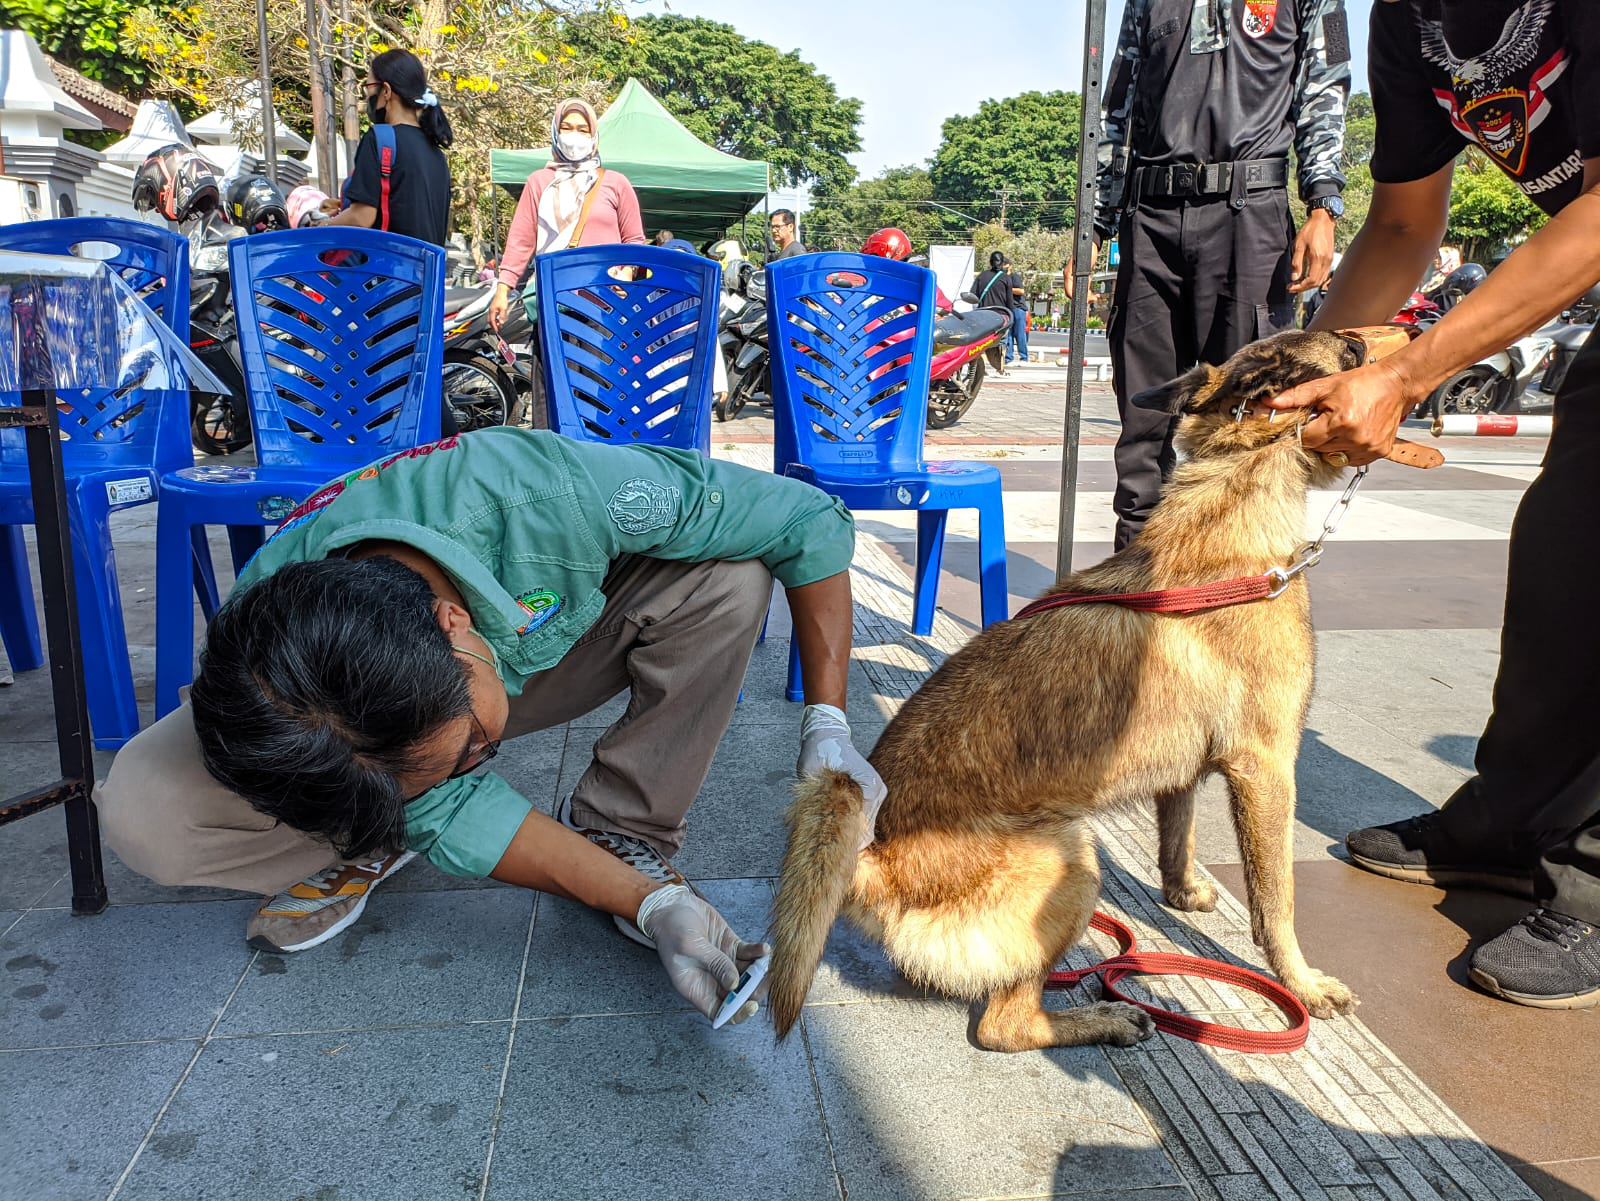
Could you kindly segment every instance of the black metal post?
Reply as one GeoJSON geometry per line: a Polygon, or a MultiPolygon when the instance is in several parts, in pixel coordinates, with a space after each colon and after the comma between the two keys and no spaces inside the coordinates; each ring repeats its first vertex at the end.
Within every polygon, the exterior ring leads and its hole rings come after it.
{"type": "Polygon", "coordinates": [[[1101,105],[1104,59],[1105,0],[1086,0],[1084,61],[1082,75],[1078,191],[1075,212],[1073,250],[1074,295],[1069,307],[1069,335],[1066,410],[1064,420],[1064,448],[1058,526],[1057,581],[1071,573],[1082,410],[1083,366],[1093,254],[1092,216],[1094,207],[1096,163],[1101,131],[1101,105]]]}
{"type": "MultiPolygon", "coordinates": [[[[18,796],[0,805],[0,826],[56,804],[65,806],[74,915],[99,914],[108,904],[101,854],[97,814],[92,800],[93,764],[67,512],[67,503],[56,400],[53,388],[22,390],[20,408],[0,408],[0,425],[22,425],[25,429],[61,774],[57,783],[18,796]]],[[[13,295],[13,316],[23,379],[52,380],[48,342],[43,325],[45,289],[36,283],[28,301],[13,295]]]]}

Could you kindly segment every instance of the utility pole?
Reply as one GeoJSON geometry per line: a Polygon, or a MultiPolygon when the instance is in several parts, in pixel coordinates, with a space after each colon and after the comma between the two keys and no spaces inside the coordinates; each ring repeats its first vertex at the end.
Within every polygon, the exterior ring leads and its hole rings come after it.
{"type": "Polygon", "coordinates": [[[259,65],[259,78],[264,166],[266,176],[273,184],[277,182],[275,119],[271,73],[269,58],[270,53],[266,9],[266,0],[256,0],[259,65]]]}
{"type": "Polygon", "coordinates": [[[1000,207],[999,224],[1005,227],[1007,205],[1010,198],[1016,194],[1016,190],[1008,188],[994,189],[994,195],[1000,207]]]}

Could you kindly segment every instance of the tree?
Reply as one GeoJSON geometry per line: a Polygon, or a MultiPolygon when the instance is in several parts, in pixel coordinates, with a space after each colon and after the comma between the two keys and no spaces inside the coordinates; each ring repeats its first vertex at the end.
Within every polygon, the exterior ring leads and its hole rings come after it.
{"type": "MultiPolygon", "coordinates": [[[[888,225],[904,230],[919,253],[932,243],[946,240],[952,235],[943,216],[930,203],[934,190],[927,169],[916,166],[890,167],[877,176],[834,193],[815,195],[804,220],[804,240],[810,249],[857,249],[869,234],[888,225]]],[[[966,241],[964,232],[958,240],[966,241]]]]}
{"type": "Polygon", "coordinates": [[[1458,161],[1452,184],[1446,239],[1461,247],[1463,261],[1487,262],[1507,245],[1521,240],[1544,223],[1547,217],[1506,175],[1475,149],[1469,149],[1463,160],[1458,161]]]}
{"type": "Polygon", "coordinates": [[[733,27],[706,19],[672,15],[644,16],[632,23],[630,38],[593,47],[616,89],[630,76],[639,79],[694,135],[728,153],[770,162],[776,179],[792,186],[810,182],[825,190],[840,190],[855,180],[856,172],[845,156],[859,150],[860,101],[839,97],[831,80],[799,57],[798,51],[781,52],[768,44],[743,38],[733,27]]]}
{"type": "Polygon", "coordinates": [[[1051,230],[1071,226],[1076,188],[1080,99],[1076,93],[1032,91],[1008,99],[984,101],[975,115],[949,117],[942,126],[942,139],[929,169],[937,200],[970,213],[980,221],[999,220],[1013,230],[1039,224],[1051,230]]]}
{"type": "Polygon", "coordinates": [[[134,6],[131,0],[0,0],[0,28],[19,28],[31,35],[44,51],[116,91],[136,94],[144,88],[148,74],[143,61],[122,51],[118,40],[124,22],[134,6]]]}

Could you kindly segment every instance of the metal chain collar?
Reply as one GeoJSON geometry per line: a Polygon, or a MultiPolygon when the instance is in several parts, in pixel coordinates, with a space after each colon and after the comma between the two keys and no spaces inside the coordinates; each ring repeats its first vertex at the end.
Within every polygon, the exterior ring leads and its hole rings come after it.
{"type": "Polygon", "coordinates": [[[1338,530],[1352,501],[1368,472],[1368,465],[1359,467],[1324,519],[1323,528],[1314,541],[1304,544],[1297,553],[1294,562],[1286,568],[1271,568],[1266,574],[1275,584],[1268,594],[1269,598],[1278,596],[1286,589],[1295,577],[1319,562],[1322,556],[1324,541],[1338,530]]]}

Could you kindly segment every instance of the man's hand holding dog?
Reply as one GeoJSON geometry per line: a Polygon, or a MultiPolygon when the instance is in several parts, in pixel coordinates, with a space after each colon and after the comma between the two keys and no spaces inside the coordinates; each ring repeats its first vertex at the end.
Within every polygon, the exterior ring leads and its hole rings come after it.
{"type": "Polygon", "coordinates": [[[843,712],[831,704],[806,705],[802,719],[800,752],[797,764],[797,774],[802,778],[830,769],[846,773],[860,785],[863,794],[866,832],[858,851],[870,845],[874,836],[876,815],[888,792],[880,776],[853,745],[850,730],[843,712]]]}
{"type": "Polygon", "coordinates": [[[1302,437],[1304,446],[1328,456],[1344,453],[1348,465],[1363,465],[1385,457],[1393,447],[1401,422],[1421,398],[1407,383],[1406,376],[1387,360],[1305,382],[1266,402],[1271,409],[1314,408],[1317,416],[1305,425],[1302,437]]]}

